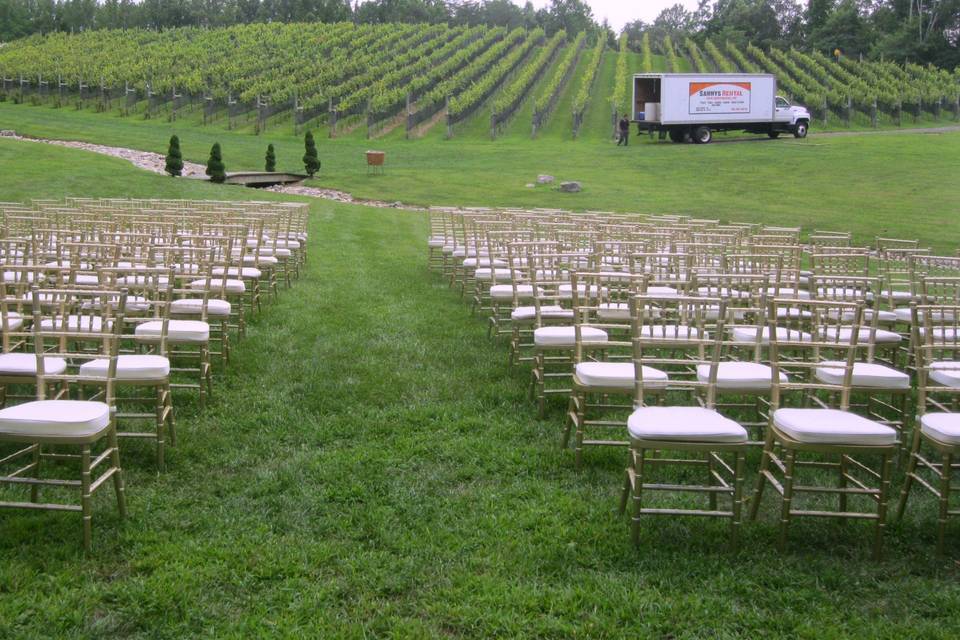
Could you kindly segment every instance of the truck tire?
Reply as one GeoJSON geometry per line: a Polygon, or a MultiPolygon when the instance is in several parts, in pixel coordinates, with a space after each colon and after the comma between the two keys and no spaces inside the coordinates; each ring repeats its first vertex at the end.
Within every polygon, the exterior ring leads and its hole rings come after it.
{"type": "Polygon", "coordinates": [[[675,143],[680,143],[684,142],[685,135],[682,129],[675,128],[671,128],[668,133],[671,141],[675,143]]]}
{"type": "Polygon", "coordinates": [[[699,126],[694,129],[692,136],[693,141],[698,144],[707,144],[711,142],[712,138],[712,132],[709,127],[703,126],[699,126]]]}
{"type": "Polygon", "coordinates": [[[777,139],[780,135],[780,131],[772,130],[767,132],[767,134],[769,138],[773,139],[777,139]]]}
{"type": "Polygon", "coordinates": [[[802,120],[797,122],[794,128],[793,134],[795,138],[801,139],[806,137],[808,132],[808,123],[802,120]]]}

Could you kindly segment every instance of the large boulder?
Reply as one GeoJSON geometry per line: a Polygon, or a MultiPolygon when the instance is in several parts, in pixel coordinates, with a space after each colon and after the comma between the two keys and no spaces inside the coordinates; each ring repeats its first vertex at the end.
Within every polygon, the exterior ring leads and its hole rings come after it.
{"type": "Polygon", "coordinates": [[[576,193],[582,191],[582,186],[580,182],[574,181],[567,181],[561,183],[559,189],[561,192],[576,193]]]}

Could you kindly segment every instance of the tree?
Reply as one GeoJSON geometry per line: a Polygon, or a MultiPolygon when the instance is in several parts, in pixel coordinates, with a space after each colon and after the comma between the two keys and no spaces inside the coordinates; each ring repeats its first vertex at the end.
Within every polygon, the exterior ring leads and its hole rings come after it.
{"type": "Polygon", "coordinates": [[[178,136],[174,135],[170,137],[168,152],[165,159],[165,172],[173,177],[182,176],[183,162],[178,136]]]}
{"type": "Polygon", "coordinates": [[[305,137],[305,153],[303,157],[304,166],[307,173],[310,177],[314,176],[320,168],[321,164],[318,158],[316,146],[312,132],[308,131],[305,137]]]}
{"type": "Polygon", "coordinates": [[[273,144],[268,144],[265,159],[265,171],[270,172],[276,171],[276,159],[275,152],[273,144]]]}
{"type": "Polygon", "coordinates": [[[212,146],[205,173],[210,177],[211,182],[218,183],[222,183],[226,180],[225,166],[222,157],[221,147],[219,143],[216,143],[212,146]]]}

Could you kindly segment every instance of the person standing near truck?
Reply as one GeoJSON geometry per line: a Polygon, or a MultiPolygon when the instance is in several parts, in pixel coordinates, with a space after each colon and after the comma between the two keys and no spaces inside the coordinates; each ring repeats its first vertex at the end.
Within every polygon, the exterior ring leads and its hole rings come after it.
{"type": "Polygon", "coordinates": [[[619,134],[617,146],[623,145],[628,147],[629,141],[629,120],[623,115],[618,124],[619,134]]]}

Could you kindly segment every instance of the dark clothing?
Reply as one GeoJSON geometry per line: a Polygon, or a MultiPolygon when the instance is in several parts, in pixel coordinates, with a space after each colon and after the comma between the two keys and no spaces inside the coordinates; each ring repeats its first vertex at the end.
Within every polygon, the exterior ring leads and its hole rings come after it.
{"type": "Polygon", "coordinates": [[[622,144],[626,147],[630,147],[630,121],[625,118],[621,118],[617,125],[620,130],[620,137],[617,138],[617,144],[618,148],[622,144]]]}
{"type": "Polygon", "coordinates": [[[629,121],[624,117],[618,122],[619,134],[617,146],[618,145],[619,147],[622,143],[625,147],[629,145],[629,121]]]}

